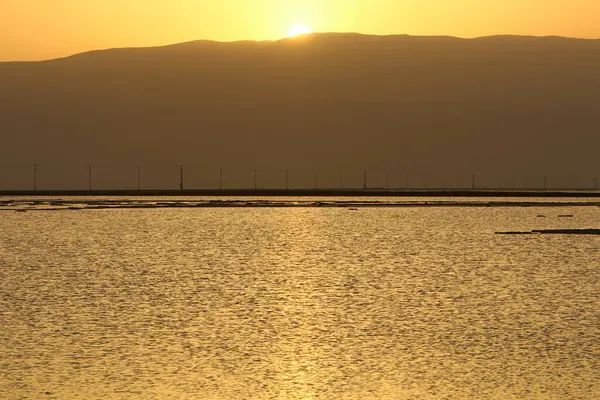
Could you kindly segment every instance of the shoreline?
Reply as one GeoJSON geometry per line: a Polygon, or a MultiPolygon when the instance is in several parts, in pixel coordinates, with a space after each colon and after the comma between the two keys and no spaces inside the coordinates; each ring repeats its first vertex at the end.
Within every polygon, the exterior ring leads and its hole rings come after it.
{"type": "MultiPolygon", "coordinates": [[[[600,201],[550,201],[488,200],[391,200],[323,199],[223,199],[165,199],[155,200],[128,198],[124,199],[79,198],[75,199],[0,199],[0,211],[16,211],[21,212],[34,211],[124,209],[215,208],[277,208],[288,207],[292,208],[305,207],[334,208],[346,208],[353,210],[368,208],[439,207],[600,207],[600,201]]],[[[562,214],[558,217],[573,217],[573,214],[562,214]]],[[[546,217],[541,214],[537,217],[546,217]]]]}
{"type": "Polygon", "coordinates": [[[600,198],[600,191],[591,189],[568,189],[538,190],[526,189],[522,190],[510,189],[182,189],[155,189],[133,190],[128,189],[116,190],[92,190],[0,190],[0,197],[37,197],[60,196],[87,197],[110,196],[145,197],[165,196],[170,197],[309,197],[521,197],[554,198],[559,197],[568,198],[595,197],[600,198]]]}

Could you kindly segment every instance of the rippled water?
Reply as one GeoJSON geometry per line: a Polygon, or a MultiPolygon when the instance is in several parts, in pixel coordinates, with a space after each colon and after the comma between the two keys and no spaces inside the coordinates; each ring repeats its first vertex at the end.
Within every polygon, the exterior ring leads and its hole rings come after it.
{"type": "Polygon", "coordinates": [[[600,227],[600,207],[550,208],[415,208],[373,208],[351,211],[344,208],[229,208],[57,211],[0,214],[0,398],[195,399],[600,399],[600,236],[533,235],[529,236],[499,236],[494,231],[551,228],[600,227]],[[561,213],[574,213],[574,219],[556,218],[561,213]]]}

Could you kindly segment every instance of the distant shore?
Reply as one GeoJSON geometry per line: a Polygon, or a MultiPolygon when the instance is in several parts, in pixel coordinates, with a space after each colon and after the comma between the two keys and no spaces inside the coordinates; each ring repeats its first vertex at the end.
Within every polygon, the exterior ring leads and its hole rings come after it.
{"type": "Polygon", "coordinates": [[[0,190],[0,197],[39,196],[125,196],[130,197],[153,196],[168,196],[179,197],[183,196],[212,197],[541,197],[554,198],[558,197],[575,198],[589,197],[600,198],[600,191],[587,189],[575,190],[571,189],[559,190],[555,189],[551,190],[481,189],[185,189],[181,190],[175,189],[147,189],[143,190],[0,190]]]}

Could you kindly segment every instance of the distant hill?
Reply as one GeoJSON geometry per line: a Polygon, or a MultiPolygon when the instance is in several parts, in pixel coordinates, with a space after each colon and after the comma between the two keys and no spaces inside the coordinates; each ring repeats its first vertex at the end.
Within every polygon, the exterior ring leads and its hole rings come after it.
{"type": "Polygon", "coordinates": [[[38,163],[46,186],[63,187],[85,184],[85,164],[98,165],[98,185],[130,185],[134,166],[145,165],[145,183],[150,186],[179,185],[172,177],[179,163],[188,166],[190,182],[196,186],[214,186],[220,168],[227,168],[232,185],[250,186],[251,168],[261,169],[261,186],[280,186],[282,170],[291,169],[298,177],[298,185],[312,185],[312,169],[320,172],[323,186],[336,186],[340,170],[359,183],[363,169],[371,171],[373,185],[383,186],[383,171],[388,170],[392,186],[410,185],[415,186],[470,186],[472,173],[477,173],[479,184],[490,186],[539,186],[545,174],[551,186],[590,186],[600,173],[600,40],[541,37],[500,36],[466,39],[448,37],[374,36],[354,34],[316,34],[278,41],[228,43],[199,41],[163,47],[101,50],[43,62],[0,63],[0,188],[29,185],[29,164],[38,163]]]}

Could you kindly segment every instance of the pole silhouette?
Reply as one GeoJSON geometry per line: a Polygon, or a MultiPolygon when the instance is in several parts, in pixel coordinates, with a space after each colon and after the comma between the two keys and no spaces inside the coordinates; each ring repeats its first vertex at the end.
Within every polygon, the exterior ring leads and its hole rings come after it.
{"type": "Polygon", "coordinates": [[[137,168],[137,190],[140,191],[141,189],[141,168],[139,165],[137,168]]]}
{"type": "Polygon", "coordinates": [[[184,190],[184,169],[183,165],[180,165],[180,190],[184,190]]]}
{"type": "MultiPolygon", "coordinates": [[[[526,191],[539,192],[541,196],[551,195],[562,190],[566,192],[598,192],[598,176],[591,173],[579,181],[579,186],[561,186],[560,180],[552,181],[552,177],[545,174],[522,176],[510,175],[504,178],[491,176],[487,178],[480,184],[481,179],[476,173],[472,173],[471,187],[465,182],[466,172],[450,175],[438,175],[437,180],[434,175],[417,173],[414,180],[410,181],[411,177],[409,172],[404,172],[404,186],[402,182],[402,170],[388,170],[383,168],[378,172],[374,170],[369,183],[369,170],[363,169],[363,184],[362,188],[366,194],[374,190],[379,195],[381,190],[392,191],[401,193],[403,188],[408,191],[419,191],[424,189],[446,191],[456,190],[467,191],[471,190],[478,191],[482,190],[493,192],[497,190],[499,193],[522,189],[526,191]],[[382,185],[377,185],[378,175],[382,185]],[[588,179],[588,185],[584,182],[588,179]]],[[[240,187],[232,175],[232,190],[266,190],[275,193],[284,189],[288,191],[298,190],[303,191],[300,187],[292,185],[290,173],[291,169],[279,169],[279,173],[284,172],[284,177],[264,176],[261,187],[259,183],[261,169],[254,169],[246,168],[246,173],[252,170],[252,182],[248,182],[240,187]],[[284,182],[278,181],[283,186],[278,186],[276,181],[282,178],[284,182]]],[[[25,175],[21,181],[25,186],[24,192],[28,193],[37,192],[46,193],[50,190],[54,191],[52,181],[52,167],[50,171],[49,180],[43,182],[45,170],[39,168],[46,164],[31,163],[16,164],[25,175]],[[30,178],[30,186],[27,190],[27,182],[30,178]],[[39,181],[39,171],[43,172],[39,181]]],[[[338,183],[335,183],[335,171],[330,171],[333,175],[328,179],[326,175],[319,181],[318,169],[313,169],[313,184],[305,190],[320,190],[326,192],[349,189],[360,191],[361,187],[356,186],[357,182],[352,183],[352,176],[346,180],[344,170],[338,170],[338,183]]],[[[95,187],[94,164],[72,165],[68,167],[80,168],[81,175],[67,183],[74,185],[66,189],[56,189],[57,193],[63,191],[87,191],[91,193],[99,190],[108,191],[121,189],[101,188],[95,187]],[[87,183],[84,175],[87,166],[87,183]]],[[[211,188],[210,184],[194,188],[193,184],[187,186],[185,164],[172,164],[168,167],[173,173],[175,167],[179,167],[179,187],[174,186],[163,191],[168,192],[196,190],[200,193],[204,191],[216,190],[216,184],[211,188]]],[[[146,193],[155,192],[153,174],[150,170],[147,177],[149,185],[144,189],[146,193]]],[[[219,168],[219,190],[225,190],[225,168],[219,168]]],[[[137,177],[137,191],[142,191],[142,165],[136,167],[137,177]]],[[[10,189],[2,189],[4,182],[0,182],[0,190],[14,191],[10,189]]],[[[132,191],[135,190],[134,183],[130,181],[132,191]]],[[[134,167],[131,165],[125,169],[134,167]]]]}
{"type": "Polygon", "coordinates": [[[33,164],[33,190],[36,191],[37,191],[37,164],[33,164]]]}

